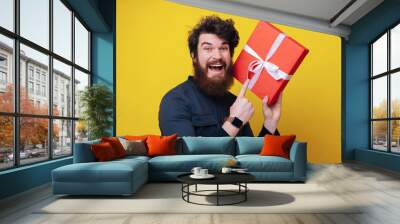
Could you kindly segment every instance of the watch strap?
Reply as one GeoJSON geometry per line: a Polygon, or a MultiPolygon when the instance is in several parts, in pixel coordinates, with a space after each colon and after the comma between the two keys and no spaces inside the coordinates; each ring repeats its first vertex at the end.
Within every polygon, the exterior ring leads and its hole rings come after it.
{"type": "Polygon", "coordinates": [[[240,129],[243,125],[243,121],[242,121],[237,117],[229,117],[228,120],[232,125],[240,129]]]}

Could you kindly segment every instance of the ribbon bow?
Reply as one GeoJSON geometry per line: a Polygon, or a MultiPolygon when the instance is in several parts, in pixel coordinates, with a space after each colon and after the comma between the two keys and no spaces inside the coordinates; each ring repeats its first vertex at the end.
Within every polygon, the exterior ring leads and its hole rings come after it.
{"type": "Polygon", "coordinates": [[[249,54],[255,58],[257,59],[255,60],[254,60],[249,64],[248,69],[249,73],[253,73],[255,75],[250,79],[249,83],[248,88],[252,89],[255,84],[259,78],[260,75],[263,69],[266,69],[267,73],[273,78],[277,80],[281,79],[290,80],[291,76],[282,71],[278,66],[270,62],[269,63],[270,58],[274,55],[276,51],[279,47],[286,36],[284,34],[280,33],[275,40],[270,49],[264,61],[250,46],[246,45],[245,44],[244,50],[249,54]]]}

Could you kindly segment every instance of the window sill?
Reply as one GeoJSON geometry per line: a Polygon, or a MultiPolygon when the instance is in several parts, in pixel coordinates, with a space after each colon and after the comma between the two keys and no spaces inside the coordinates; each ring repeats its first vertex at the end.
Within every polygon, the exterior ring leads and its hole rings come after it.
{"type": "Polygon", "coordinates": [[[400,166],[397,165],[400,164],[400,154],[390,153],[382,151],[374,150],[372,150],[364,148],[362,149],[358,148],[356,149],[355,150],[355,160],[369,164],[394,171],[400,172],[400,166]]]}
{"type": "Polygon", "coordinates": [[[67,156],[69,157],[65,157],[57,159],[50,160],[33,164],[21,166],[21,167],[12,168],[2,171],[0,171],[0,176],[3,175],[9,174],[11,173],[18,172],[41,166],[59,162],[71,159],[72,161],[73,156],[67,156]]]}

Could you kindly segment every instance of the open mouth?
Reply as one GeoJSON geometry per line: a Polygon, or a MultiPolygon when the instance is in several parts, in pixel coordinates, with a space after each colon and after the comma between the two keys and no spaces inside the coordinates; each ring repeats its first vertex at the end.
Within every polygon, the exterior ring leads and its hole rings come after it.
{"type": "Polygon", "coordinates": [[[209,65],[208,68],[209,70],[217,72],[223,71],[225,69],[225,65],[221,64],[215,64],[213,65],[209,65]]]}

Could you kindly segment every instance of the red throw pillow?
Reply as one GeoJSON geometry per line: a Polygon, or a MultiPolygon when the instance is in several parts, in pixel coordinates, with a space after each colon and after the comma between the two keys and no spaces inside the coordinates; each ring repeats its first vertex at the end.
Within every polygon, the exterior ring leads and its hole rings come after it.
{"type": "Polygon", "coordinates": [[[101,140],[101,142],[106,142],[110,143],[110,144],[114,150],[116,155],[118,158],[125,157],[126,155],[126,151],[123,147],[123,145],[122,145],[117,137],[103,137],[101,140]]]}
{"type": "Polygon", "coordinates": [[[262,149],[260,153],[260,155],[265,156],[279,156],[288,159],[290,158],[290,149],[294,141],[295,141],[296,135],[280,136],[270,135],[266,135],[264,138],[264,144],[262,149]]]}
{"type": "Polygon", "coordinates": [[[148,156],[155,157],[153,156],[170,155],[175,155],[176,153],[176,144],[177,134],[172,134],[174,135],[166,136],[158,136],[152,135],[148,136],[146,141],[148,148],[148,156]]]}
{"type": "Polygon", "coordinates": [[[107,161],[112,160],[117,158],[117,157],[113,148],[111,144],[107,142],[103,142],[98,144],[93,144],[91,145],[91,149],[97,161],[107,161]]]}

